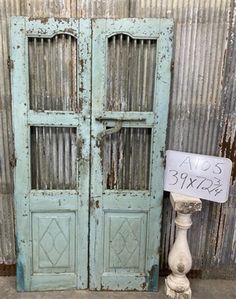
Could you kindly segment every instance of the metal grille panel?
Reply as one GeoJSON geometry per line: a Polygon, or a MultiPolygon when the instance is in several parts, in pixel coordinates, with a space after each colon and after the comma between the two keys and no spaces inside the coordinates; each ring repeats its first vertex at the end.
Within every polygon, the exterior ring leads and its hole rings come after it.
{"type": "Polygon", "coordinates": [[[106,109],[110,111],[152,111],[153,109],[154,86],[155,78],[156,54],[156,40],[148,40],[134,39],[128,35],[120,34],[112,36],[108,40],[108,67],[107,94],[106,109]]]}
{"type": "Polygon", "coordinates": [[[28,38],[29,54],[29,82],[30,104],[30,108],[36,111],[52,110],[71,111],[77,111],[78,106],[77,103],[77,56],[77,40],[69,35],[61,34],[51,38],[28,38]]]}
{"type": "Polygon", "coordinates": [[[31,126],[31,164],[32,180],[31,184],[32,189],[41,189],[45,190],[52,189],[76,189],[77,185],[76,166],[76,157],[77,153],[76,140],[76,128],[46,127],[37,127],[31,126]]]}
{"type": "Polygon", "coordinates": [[[151,146],[151,129],[139,128],[123,128],[120,132],[108,135],[109,136],[104,137],[103,148],[103,173],[104,189],[110,189],[149,190],[149,185],[150,154],[151,146]]]}

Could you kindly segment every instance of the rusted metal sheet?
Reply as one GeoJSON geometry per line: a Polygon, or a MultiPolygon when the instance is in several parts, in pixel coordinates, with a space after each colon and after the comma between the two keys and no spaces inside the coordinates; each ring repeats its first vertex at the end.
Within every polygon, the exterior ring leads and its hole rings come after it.
{"type": "Polygon", "coordinates": [[[214,205],[212,209],[212,229],[210,232],[210,240],[212,241],[207,244],[209,248],[207,255],[207,263],[211,269],[216,264],[223,277],[224,275],[235,278],[236,250],[236,204],[235,200],[236,194],[236,38],[236,3],[234,0],[234,6],[230,16],[230,26],[227,49],[225,53],[225,63],[222,82],[223,87],[222,90],[221,121],[219,139],[219,155],[229,158],[233,161],[232,178],[229,198],[228,202],[220,206],[214,205]],[[230,265],[227,270],[226,265],[230,265]]]}
{"type": "MultiPolygon", "coordinates": [[[[0,38],[2,46],[0,48],[0,66],[2,79],[0,83],[0,217],[0,232],[1,236],[0,255],[0,262],[12,264],[15,260],[14,241],[14,223],[12,199],[13,188],[12,177],[12,166],[14,166],[13,141],[11,119],[11,95],[9,81],[9,73],[12,66],[8,61],[9,51],[9,16],[14,15],[24,15],[34,18],[63,17],[172,17],[175,21],[175,39],[172,90],[168,129],[168,149],[191,151],[196,153],[220,155],[235,159],[235,59],[236,55],[235,36],[235,1],[229,0],[166,1],[146,0],[102,0],[98,1],[92,0],[59,0],[46,2],[42,0],[26,1],[11,1],[1,1],[0,8],[0,38]]],[[[219,266],[233,269],[236,258],[235,208],[236,186],[235,179],[233,175],[229,201],[222,205],[204,202],[202,211],[199,215],[195,215],[190,240],[194,263],[193,269],[197,270],[214,269],[219,272],[219,266]]],[[[164,200],[161,258],[161,266],[164,270],[167,266],[167,255],[174,238],[173,213],[168,200],[164,200]]]]}

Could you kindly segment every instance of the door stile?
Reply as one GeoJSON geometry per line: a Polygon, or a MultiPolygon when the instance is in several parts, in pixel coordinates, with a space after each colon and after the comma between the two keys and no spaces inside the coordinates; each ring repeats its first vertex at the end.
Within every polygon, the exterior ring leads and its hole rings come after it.
{"type": "Polygon", "coordinates": [[[77,81],[78,83],[79,103],[81,103],[81,107],[79,127],[79,133],[78,140],[80,140],[79,144],[81,155],[79,162],[79,190],[78,213],[78,231],[79,239],[77,242],[79,243],[77,257],[78,255],[78,269],[81,269],[78,279],[77,288],[82,289],[88,288],[88,253],[89,249],[88,245],[89,221],[89,196],[90,174],[90,119],[91,111],[90,113],[91,101],[91,20],[87,19],[80,19],[79,41],[78,64],[78,73],[79,77],[77,81]]]}
{"type": "Polygon", "coordinates": [[[11,73],[12,83],[12,97],[18,100],[13,102],[13,121],[16,165],[14,176],[14,199],[16,215],[16,240],[17,262],[17,287],[18,291],[21,291],[30,289],[30,278],[31,270],[30,266],[31,262],[25,256],[31,256],[30,251],[30,239],[29,228],[31,224],[30,216],[28,195],[30,187],[29,184],[30,171],[29,158],[29,148],[28,144],[29,136],[27,119],[29,90],[28,89],[28,63],[27,65],[28,57],[27,39],[25,32],[25,18],[12,18],[11,27],[11,38],[12,42],[11,47],[11,57],[13,65],[13,69],[11,73]]]}
{"type": "MultiPolygon", "coordinates": [[[[96,144],[97,140],[97,136],[102,133],[103,129],[103,125],[101,123],[97,123],[96,126],[92,125],[96,122],[96,114],[99,110],[100,99],[102,98],[102,89],[100,88],[100,84],[104,84],[104,79],[105,69],[102,69],[103,65],[102,64],[98,66],[94,64],[95,56],[98,61],[103,61],[104,50],[104,46],[102,41],[99,37],[95,35],[93,26],[92,43],[92,97],[91,120],[91,175],[90,198],[90,223],[89,246],[89,285],[90,289],[96,289],[98,284],[97,280],[102,269],[103,254],[102,253],[97,246],[98,242],[103,240],[102,234],[101,225],[97,228],[95,223],[98,223],[102,216],[102,210],[98,208],[95,213],[96,204],[99,205],[99,201],[100,197],[96,198],[96,193],[100,194],[102,191],[102,185],[101,176],[102,178],[100,163],[101,163],[100,148],[96,144]],[[94,241],[96,238],[97,242],[94,241]],[[96,89],[96,93],[94,92],[96,89]]],[[[92,27],[94,24],[92,22],[92,27]]]]}
{"type": "Polygon", "coordinates": [[[171,72],[170,68],[171,64],[172,54],[173,26],[173,20],[165,20],[160,20],[160,36],[156,56],[155,88],[154,93],[154,121],[152,137],[153,141],[151,150],[153,154],[151,164],[151,174],[150,187],[151,191],[149,219],[149,236],[153,236],[148,238],[147,267],[151,273],[149,277],[148,286],[149,291],[158,291],[159,263],[160,241],[161,232],[162,214],[163,183],[164,185],[164,167],[166,135],[168,116],[169,102],[170,92],[171,72]]]}

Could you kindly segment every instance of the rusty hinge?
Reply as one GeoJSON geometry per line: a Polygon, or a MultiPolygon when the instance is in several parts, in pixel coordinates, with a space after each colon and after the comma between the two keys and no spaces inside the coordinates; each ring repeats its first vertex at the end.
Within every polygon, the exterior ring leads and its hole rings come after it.
{"type": "Polygon", "coordinates": [[[11,167],[14,168],[16,167],[17,160],[14,154],[12,154],[12,156],[9,161],[11,167]]]}
{"type": "Polygon", "coordinates": [[[160,157],[162,158],[163,164],[164,169],[166,166],[166,153],[164,149],[163,148],[160,152],[160,157]]]}
{"type": "Polygon", "coordinates": [[[174,60],[172,60],[171,63],[170,67],[170,71],[173,72],[174,70],[174,60]]]}
{"type": "Polygon", "coordinates": [[[7,61],[7,64],[9,69],[13,69],[14,67],[14,63],[12,59],[10,59],[10,56],[7,61]]]}
{"type": "Polygon", "coordinates": [[[99,200],[95,200],[94,198],[91,198],[89,204],[90,208],[100,208],[100,204],[99,200]]]}

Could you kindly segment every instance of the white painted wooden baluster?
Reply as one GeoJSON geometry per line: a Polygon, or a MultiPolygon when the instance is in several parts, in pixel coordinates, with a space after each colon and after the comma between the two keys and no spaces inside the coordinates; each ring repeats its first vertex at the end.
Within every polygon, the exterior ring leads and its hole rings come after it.
{"type": "Polygon", "coordinates": [[[166,295],[171,298],[180,299],[191,299],[191,290],[189,281],[186,275],[190,270],[192,265],[192,259],[188,244],[187,237],[187,230],[191,227],[192,223],[191,218],[191,214],[197,211],[201,211],[202,205],[201,200],[198,198],[186,196],[174,193],[170,193],[170,198],[172,206],[177,213],[177,216],[175,221],[176,225],[176,238],[172,248],[169,254],[168,260],[169,266],[172,272],[165,280],[166,290],[166,295]]]}

